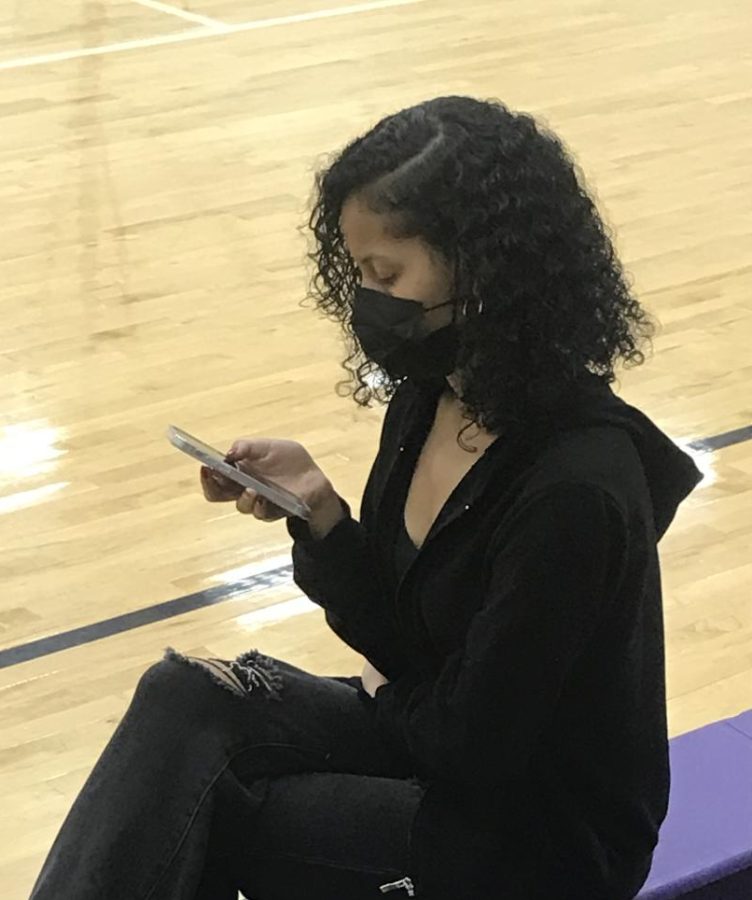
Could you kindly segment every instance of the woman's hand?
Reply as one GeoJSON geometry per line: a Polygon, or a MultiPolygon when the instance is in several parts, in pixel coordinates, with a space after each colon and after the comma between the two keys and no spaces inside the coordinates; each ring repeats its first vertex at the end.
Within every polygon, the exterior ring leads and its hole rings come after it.
{"type": "MultiPolygon", "coordinates": [[[[263,477],[290,491],[306,503],[311,510],[311,519],[307,522],[314,537],[321,539],[345,516],[345,511],[330,482],[302,445],[293,441],[262,438],[246,438],[235,441],[227,455],[227,460],[249,474],[263,477]]],[[[201,467],[201,483],[205,498],[212,503],[234,501],[239,512],[252,515],[261,521],[272,522],[290,515],[252,489],[246,489],[207,467],[201,467]]]]}
{"type": "Polygon", "coordinates": [[[373,698],[378,688],[383,685],[389,683],[388,679],[384,676],[366,660],[364,668],[361,677],[364,690],[373,698]]]}

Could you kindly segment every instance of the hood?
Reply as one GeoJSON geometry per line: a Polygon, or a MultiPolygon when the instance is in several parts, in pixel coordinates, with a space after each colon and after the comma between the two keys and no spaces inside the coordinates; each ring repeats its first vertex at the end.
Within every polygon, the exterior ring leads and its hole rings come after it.
{"type": "Polygon", "coordinates": [[[558,416],[557,428],[574,426],[607,425],[623,429],[630,437],[641,460],[652,501],[656,533],[659,541],[674,518],[679,505],[704,478],[691,456],[679,447],[644,413],[614,394],[612,389],[595,376],[588,376],[575,400],[558,416]]]}
{"type": "MultiPolygon", "coordinates": [[[[599,376],[586,372],[578,381],[576,387],[569,387],[546,404],[542,404],[524,426],[519,426],[520,437],[536,448],[553,434],[573,428],[604,425],[621,428],[628,434],[640,458],[651,498],[657,539],[661,539],[673,520],[680,504],[702,480],[703,475],[690,455],[683,450],[644,413],[615,395],[611,387],[599,376]]],[[[428,398],[427,409],[434,411],[437,395],[446,388],[445,379],[416,384],[423,396],[428,398]]]]}

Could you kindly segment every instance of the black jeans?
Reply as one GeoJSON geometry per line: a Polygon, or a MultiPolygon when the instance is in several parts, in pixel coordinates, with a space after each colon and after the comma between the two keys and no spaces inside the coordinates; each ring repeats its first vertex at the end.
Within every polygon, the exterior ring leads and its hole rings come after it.
{"type": "Polygon", "coordinates": [[[410,830],[425,787],[411,774],[409,762],[376,731],[372,699],[363,691],[359,678],[323,678],[252,651],[232,662],[192,660],[168,650],[165,659],[148,669],[141,678],[130,706],[66,818],[32,891],[31,900],[236,900],[238,890],[249,900],[362,900],[383,896],[420,896],[409,870],[410,830]]]}

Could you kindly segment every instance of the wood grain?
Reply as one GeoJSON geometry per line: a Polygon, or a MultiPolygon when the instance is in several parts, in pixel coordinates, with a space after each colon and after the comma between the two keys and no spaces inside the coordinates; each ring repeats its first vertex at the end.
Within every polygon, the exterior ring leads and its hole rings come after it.
{"type": "MultiPolygon", "coordinates": [[[[440,93],[495,96],[541,117],[569,143],[596,191],[641,298],[663,324],[649,364],[622,376],[620,390],[677,439],[688,441],[751,424],[752,59],[752,21],[740,2],[616,0],[610,4],[436,0],[151,46],[149,40],[195,27],[137,3],[84,0],[68,5],[4,4],[0,12],[0,61],[17,60],[0,71],[0,191],[4,215],[0,259],[3,311],[0,357],[0,572],[0,640],[5,648],[213,586],[238,568],[289,552],[284,525],[264,525],[203,503],[194,466],[169,446],[163,432],[173,422],[223,448],[239,435],[258,434],[302,440],[355,509],[375,450],[382,410],[361,410],[334,392],[343,347],[333,326],[299,304],[306,289],[304,222],[314,169],[332,152],[390,111],[440,93]],[[119,42],[132,45],[92,56],[82,51],[119,42]],[[63,51],[72,59],[18,62],[63,51]]],[[[125,709],[140,673],[171,643],[186,653],[233,656],[252,645],[323,674],[359,672],[360,660],[327,631],[320,611],[258,626],[253,611],[297,596],[293,586],[250,595],[0,671],[0,789],[5,801],[0,824],[0,891],[9,900],[24,898],[74,796],[125,709]]],[[[710,477],[683,508],[662,546],[672,734],[749,707],[752,669],[752,444],[747,441],[704,458],[710,477]]],[[[229,24],[248,21],[249,5],[234,0],[174,4],[229,24]]],[[[256,19],[312,12],[328,4],[269,2],[252,5],[256,19]]]]}

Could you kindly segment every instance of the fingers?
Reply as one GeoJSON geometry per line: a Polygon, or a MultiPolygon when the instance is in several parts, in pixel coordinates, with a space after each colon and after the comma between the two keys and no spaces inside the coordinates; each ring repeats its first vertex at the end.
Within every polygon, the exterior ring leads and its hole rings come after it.
{"type": "Polygon", "coordinates": [[[243,514],[252,515],[262,521],[276,521],[287,516],[286,512],[251,489],[246,489],[217,472],[203,466],[200,471],[202,488],[205,498],[210,502],[222,502],[235,501],[237,510],[243,514]]]}
{"type": "Polygon", "coordinates": [[[205,498],[210,502],[226,502],[238,498],[243,492],[244,488],[207,467],[201,466],[201,485],[205,498]]]}
{"type": "Polygon", "coordinates": [[[258,501],[262,499],[251,489],[247,489],[236,499],[236,507],[239,513],[249,515],[255,515],[258,501]]]}
{"type": "Polygon", "coordinates": [[[258,495],[253,489],[246,489],[241,496],[237,498],[236,507],[240,513],[253,515],[256,518],[263,521],[275,521],[286,516],[285,512],[262,496],[258,495]]]}

